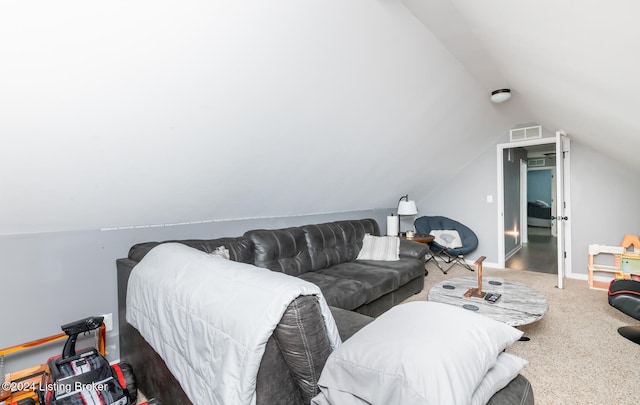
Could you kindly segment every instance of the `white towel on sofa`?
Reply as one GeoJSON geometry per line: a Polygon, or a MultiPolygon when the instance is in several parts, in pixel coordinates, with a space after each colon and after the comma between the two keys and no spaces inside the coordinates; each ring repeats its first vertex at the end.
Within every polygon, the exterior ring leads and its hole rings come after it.
{"type": "Polygon", "coordinates": [[[256,404],[256,377],[266,343],[291,301],[301,295],[318,295],[331,345],[334,349],[341,343],[337,328],[328,306],[318,287],[301,279],[265,269],[224,259],[177,243],[160,244],[150,251],[133,270],[128,285],[126,318],[161,356],[192,402],[196,404],[256,404]]]}

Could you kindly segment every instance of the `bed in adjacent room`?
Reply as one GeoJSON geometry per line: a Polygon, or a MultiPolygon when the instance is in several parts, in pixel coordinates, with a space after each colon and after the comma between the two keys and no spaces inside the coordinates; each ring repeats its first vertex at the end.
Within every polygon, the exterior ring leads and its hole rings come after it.
{"type": "Polygon", "coordinates": [[[551,213],[551,206],[543,200],[537,200],[533,202],[528,202],[527,213],[527,222],[528,226],[540,227],[544,227],[551,228],[552,224],[551,213]]]}

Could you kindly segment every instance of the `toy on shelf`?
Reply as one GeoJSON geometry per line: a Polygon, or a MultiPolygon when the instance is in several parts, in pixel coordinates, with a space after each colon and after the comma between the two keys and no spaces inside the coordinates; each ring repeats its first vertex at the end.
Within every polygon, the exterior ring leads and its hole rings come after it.
{"type": "Polygon", "coordinates": [[[588,283],[590,288],[607,290],[610,281],[600,281],[594,280],[594,273],[602,272],[614,274],[614,278],[636,279],[640,280],[640,238],[636,235],[625,235],[620,246],[611,246],[592,244],[588,246],[588,283]],[[606,254],[613,255],[613,264],[604,265],[594,263],[594,257],[601,254],[606,254]],[[629,249],[633,247],[633,251],[629,249]]]}
{"type": "Polygon", "coordinates": [[[640,252],[640,238],[636,235],[625,235],[622,242],[621,246],[625,249],[625,253],[627,253],[629,248],[633,246],[634,250],[633,253],[637,254],[637,252],[640,252]]]}
{"type": "Polygon", "coordinates": [[[621,256],[621,260],[620,273],[615,277],[618,278],[640,280],[640,240],[637,235],[625,235],[621,246],[626,250],[621,256]],[[633,250],[629,249],[633,246],[633,250]]]}
{"type": "Polygon", "coordinates": [[[594,273],[602,272],[609,273],[619,273],[620,269],[621,257],[624,252],[624,248],[620,246],[611,246],[592,244],[588,246],[588,283],[590,288],[599,289],[608,289],[608,282],[594,281],[594,273]],[[606,254],[613,255],[613,265],[594,264],[594,257],[601,254],[606,254]]]}

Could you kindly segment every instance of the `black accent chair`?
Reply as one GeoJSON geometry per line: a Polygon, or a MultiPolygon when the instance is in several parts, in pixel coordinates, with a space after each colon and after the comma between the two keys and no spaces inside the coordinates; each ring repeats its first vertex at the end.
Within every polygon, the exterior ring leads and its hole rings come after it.
{"type": "MultiPolygon", "coordinates": [[[[640,321],[640,281],[625,279],[615,279],[610,284],[608,292],[608,301],[610,305],[624,313],[640,321]]],[[[640,343],[640,325],[636,326],[626,326],[618,328],[618,332],[624,337],[639,345],[640,343]]]]}
{"type": "Polygon", "coordinates": [[[464,256],[476,250],[478,245],[478,239],[476,235],[470,228],[455,220],[442,216],[424,216],[416,219],[414,223],[417,234],[430,235],[435,230],[453,230],[457,231],[461,239],[462,246],[458,247],[446,247],[434,241],[429,244],[432,253],[440,258],[449,265],[445,270],[437,260],[434,260],[442,272],[446,274],[455,264],[459,264],[471,271],[475,270],[465,261],[464,256]]]}

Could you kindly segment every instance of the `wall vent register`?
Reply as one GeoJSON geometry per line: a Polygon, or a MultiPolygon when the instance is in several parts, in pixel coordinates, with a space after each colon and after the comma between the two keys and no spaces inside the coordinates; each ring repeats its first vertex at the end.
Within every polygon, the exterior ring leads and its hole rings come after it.
{"type": "Polygon", "coordinates": [[[545,165],[545,159],[543,158],[539,158],[541,159],[529,159],[527,163],[528,166],[531,167],[544,167],[545,165]]]}
{"type": "Polygon", "coordinates": [[[528,127],[518,128],[510,130],[510,142],[542,138],[542,126],[532,126],[528,127]]]}

